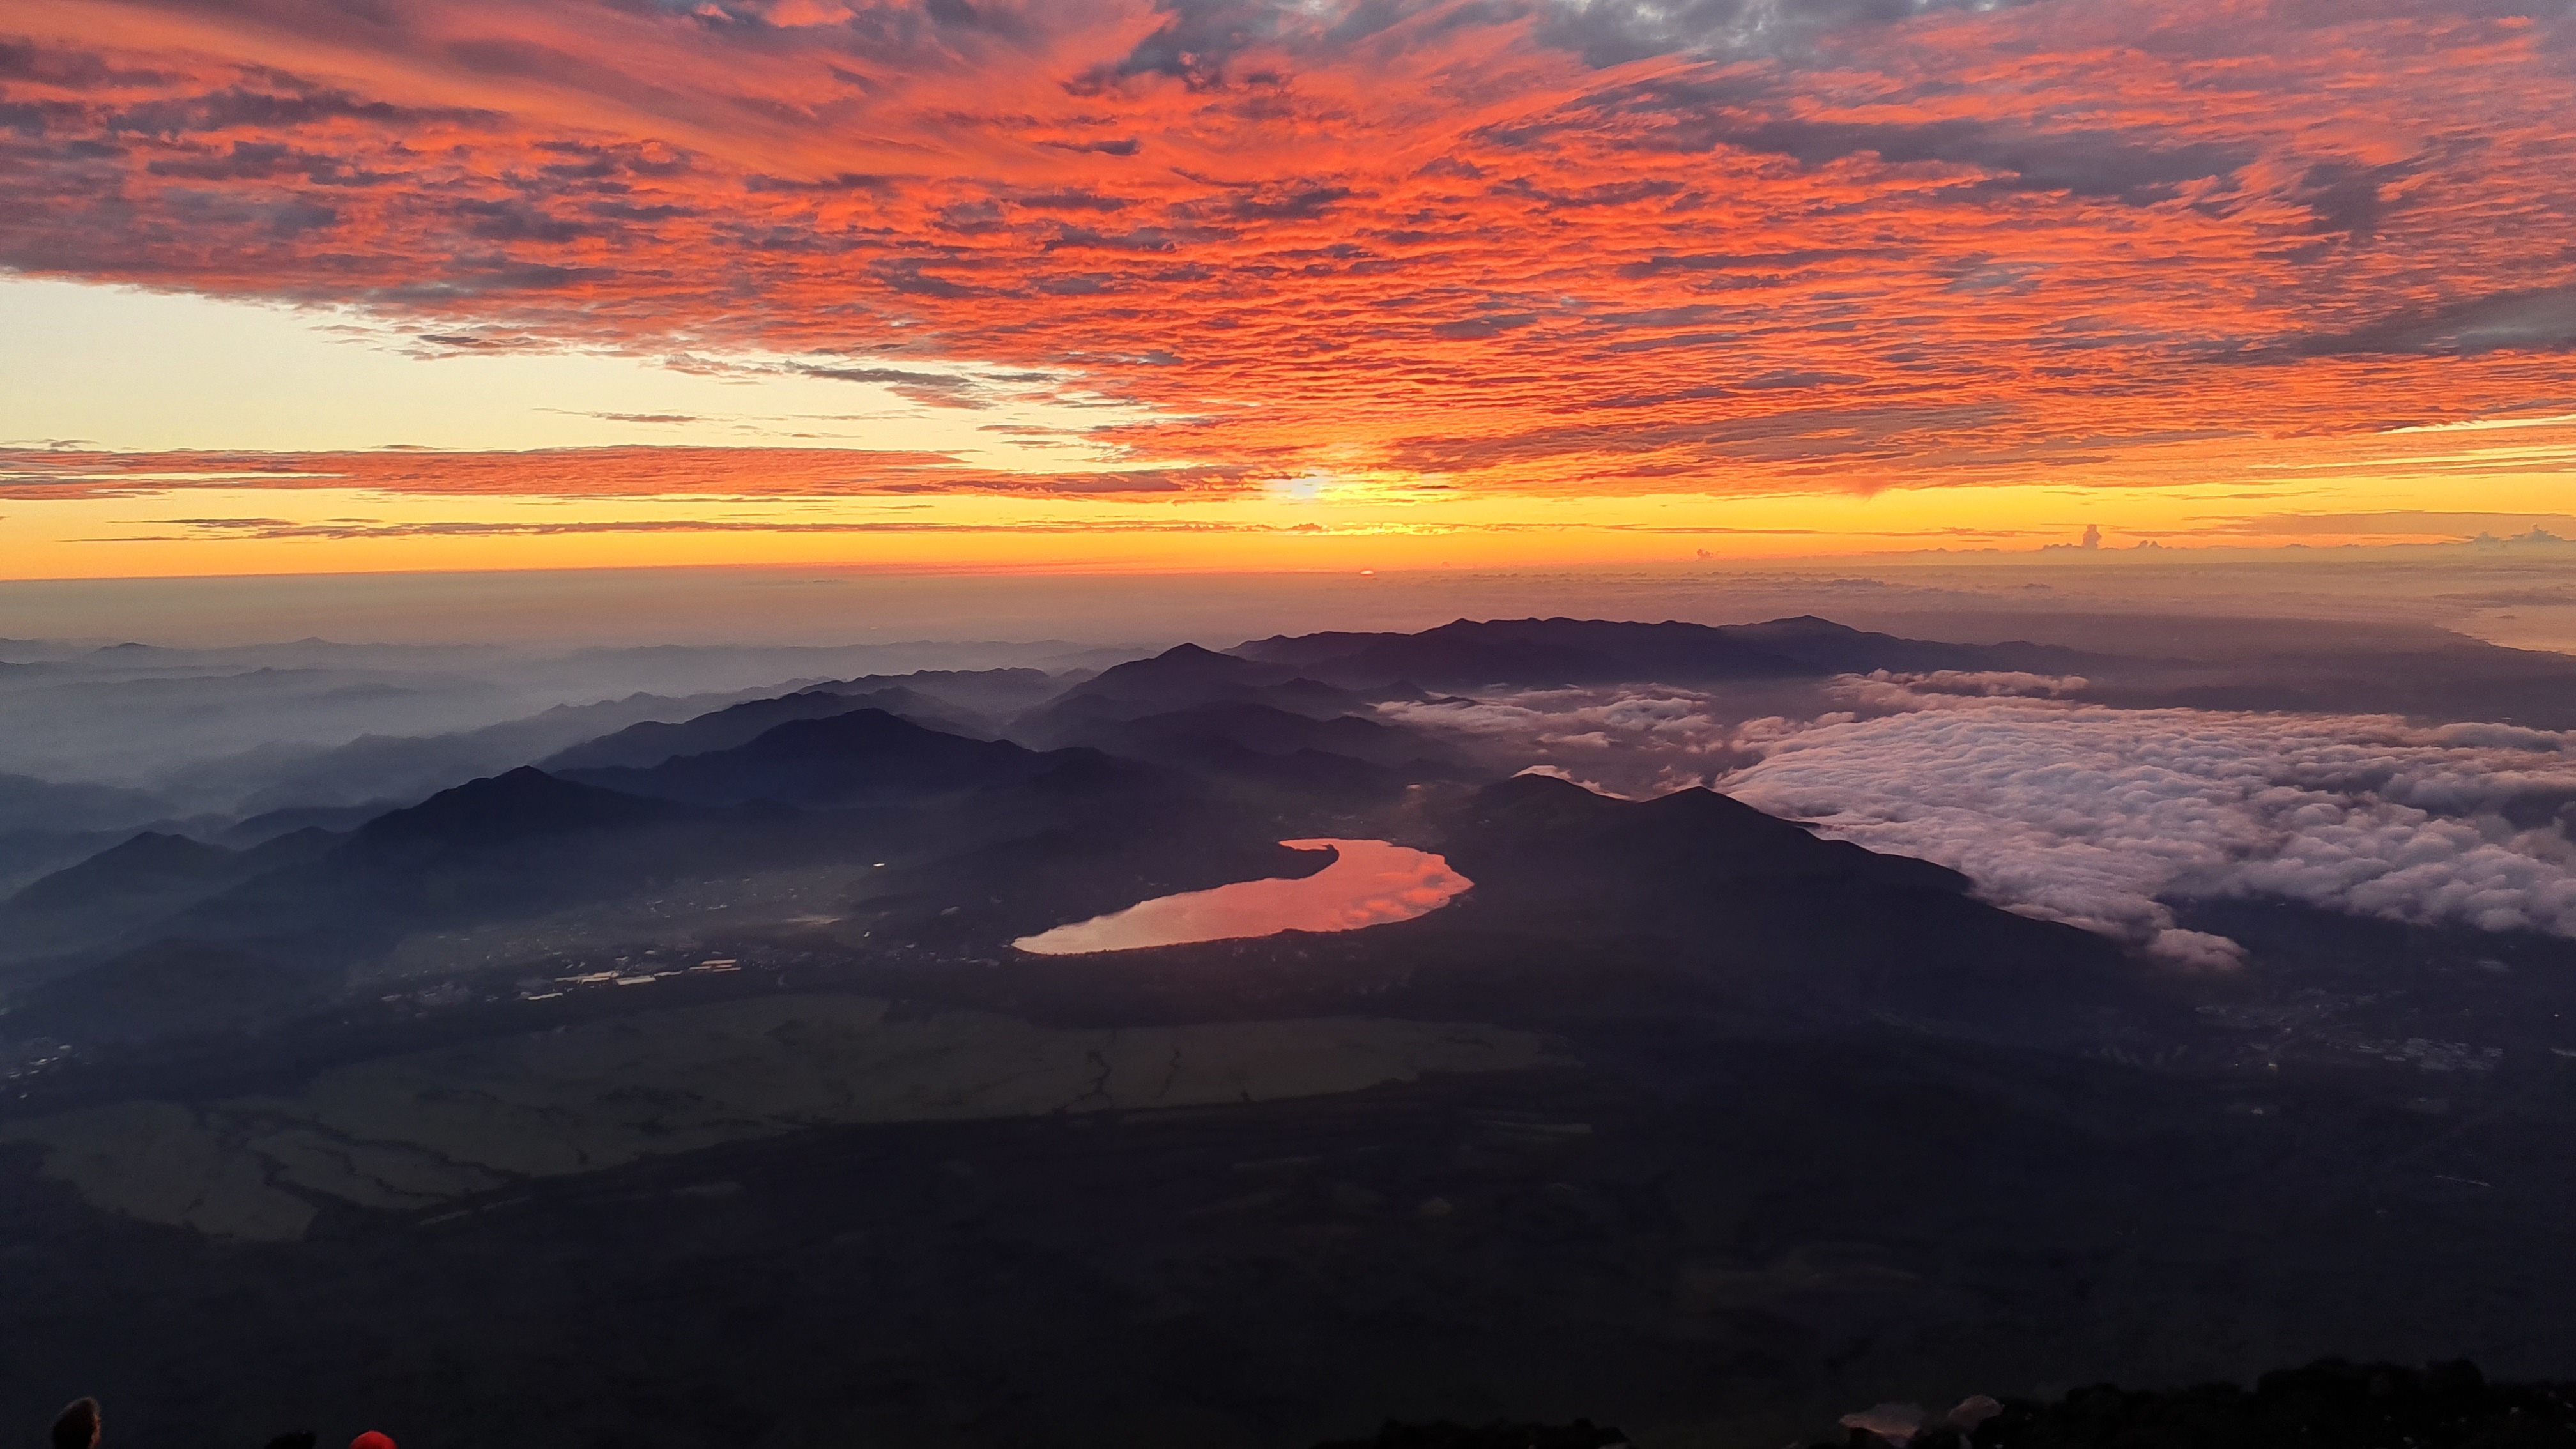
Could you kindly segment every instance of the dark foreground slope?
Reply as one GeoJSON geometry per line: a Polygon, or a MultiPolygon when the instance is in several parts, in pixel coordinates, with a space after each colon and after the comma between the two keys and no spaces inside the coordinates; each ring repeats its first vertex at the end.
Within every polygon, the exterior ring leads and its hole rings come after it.
{"type": "MultiPolygon", "coordinates": [[[[2331,1445],[2338,1449],[2555,1449],[2576,1443],[2576,1383],[2491,1383],[2467,1360],[2414,1367],[2330,1359],[2264,1375],[2251,1391],[2226,1381],[2170,1391],[2124,1391],[2111,1384],[2088,1385],[2052,1403],[1971,1395],[1946,1414],[1924,1413],[1910,1404],[1857,1413],[1846,1432],[1817,1441],[1817,1449],[1876,1449],[1903,1444],[1920,1449],[2270,1449],[2293,1445],[2331,1445]]],[[[1316,1445],[1314,1449],[1629,1449],[1631,1437],[1617,1428],[1580,1420],[1570,1424],[1387,1423],[1375,1436],[1316,1445]]]]}
{"type": "MultiPolygon", "coordinates": [[[[2517,1377],[2563,1377],[2564,1304],[2576,1295],[2576,1062],[2544,1049],[2390,1058],[2291,1035],[2342,991],[2427,1022],[2370,1036],[2470,1034],[2421,937],[2403,939],[2405,969],[2354,987],[2341,961],[2226,983],[2175,981],[2092,936],[1990,908],[1944,868],[1842,846],[1708,792],[1622,802],[1539,776],[1484,784],[1416,775],[1408,738],[1336,726],[1343,686],[1189,655],[1115,680],[1058,722],[1120,752],[922,739],[916,725],[837,714],[586,784],[532,771],[479,781],[176,909],[136,951],[89,963],[49,1005],[75,1052],[0,1094],[0,1301],[38,1308],[0,1316],[0,1401],[40,1405],[98,1392],[136,1442],[259,1443],[286,1423],[485,1446],[920,1445],[970,1449],[1298,1449],[1403,1422],[1615,1423],[1645,1449],[1768,1449],[1880,1401],[2055,1400],[2082,1383],[2192,1384],[2330,1354],[2419,1361],[2468,1354],[2517,1377]],[[1374,929],[1057,959],[1015,954],[1013,937],[1163,893],[1319,866],[1275,842],[1307,833],[1383,837],[1441,853],[1475,885],[1444,910],[1374,929]],[[1233,752],[1293,761],[1312,750],[1380,774],[1345,799],[1295,812],[1233,752]],[[103,1046],[96,1011],[151,1024],[161,1002],[233,1035],[103,1046]],[[429,943],[449,974],[400,976],[429,943]],[[224,1018],[214,998],[274,1006],[224,1018]]],[[[2502,978],[2461,949],[2457,970],[2536,1024],[2576,1009],[2576,952],[2518,942],[2502,978]]],[[[193,896],[211,858],[152,846],[128,864],[193,896]]]]}
{"type": "MultiPolygon", "coordinates": [[[[2559,1224],[2576,1172],[2570,1092],[2544,1079],[2454,1098],[2450,1117],[2325,1076],[2219,1083],[1885,1030],[1748,1037],[1685,1020],[1574,1023],[1565,1068],[1419,1081],[1313,1100],[990,1122],[832,1127],[517,1184],[431,1210],[332,1203],[299,1242],[232,1242],[88,1208],[21,1146],[0,1147],[0,1292],[45,1309],[0,1321],[0,1397],[49,1409],[77,1391],[103,1394],[140,1441],[258,1443],[284,1423],[387,1427],[411,1443],[668,1445],[844,1443],[1285,1449],[1365,1435],[1384,1419],[1617,1423],[1647,1449],[1773,1446],[1874,1402],[1951,1403],[1970,1392],[2049,1399],[2113,1371],[2130,1384],[2184,1384],[2330,1353],[2415,1360],[2467,1353],[2519,1377],[2558,1373],[2562,1301],[2576,1266],[2559,1224]]],[[[628,1083],[632,1111],[693,1087],[677,1077],[628,1083]]]]}
{"type": "Polygon", "coordinates": [[[2107,1382],[2078,1389],[2053,1402],[2009,1400],[1967,1433],[1937,1433],[1919,1441],[1928,1449],[1971,1443],[1978,1449],[2125,1449],[2129,1446],[2192,1446],[2196,1449],[2272,1449],[2285,1445],[2332,1445],[2339,1449],[2553,1449],[2576,1444],[2576,1382],[2490,1383],[2473,1362],[2457,1360],[2416,1367],[2332,1359],[2263,1375],[2250,1390],[2225,1381],[2163,1391],[2121,1389],[2107,1382]]]}
{"type": "Polygon", "coordinates": [[[1942,866],[1825,839],[1713,791],[1688,788],[1643,803],[1612,799],[1548,776],[1529,775],[1489,787],[1437,819],[1450,859],[1481,885],[1471,902],[1442,926],[1507,939],[1558,939],[1599,957],[1628,942],[1640,954],[1695,964],[1751,1004],[1927,1015],[1979,1027],[1999,1039],[2030,1040],[2044,1022],[2095,1013],[2103,1033],[2143,1024],[2145,974],[2100,936],[2008,912],[1971,897],[1967,878],[1942,866]]]}

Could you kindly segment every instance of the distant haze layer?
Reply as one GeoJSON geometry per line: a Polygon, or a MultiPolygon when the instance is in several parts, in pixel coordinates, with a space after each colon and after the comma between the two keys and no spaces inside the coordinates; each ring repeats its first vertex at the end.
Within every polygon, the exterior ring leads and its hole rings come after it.
{"type": "Polygon", "coordinates": [[[0,580],[0,636],[197,646],[270,643],[319,635],[341,643],[582,645],[854,645],[916,640],[1065,640],[1083,644],[1159,647],[1185,638],[1217,649],[1263,635],[1333,629],[1414,630],[1461,618],[1559,616],[1731,623],[1807,613],[1912,637],[1968,640],[2016,638],[2127,651],[2141,643],[2136,619],[2301,619],[2447,628],[2512,646],[2576,650],[2576,545],[2514,545],[2332,550],[1949,552],[1870,558],[1821,556],[1756,565],[1711,560],[1628,567],[1361,569],[1326,567],[1217,572],[861,568],[813,565],[0,580]]]}

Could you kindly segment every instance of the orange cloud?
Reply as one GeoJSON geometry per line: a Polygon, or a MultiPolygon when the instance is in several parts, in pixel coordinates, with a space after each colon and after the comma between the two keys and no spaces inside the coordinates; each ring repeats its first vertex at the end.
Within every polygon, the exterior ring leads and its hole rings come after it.
{"type": "MultiPolygon", "coordinates": [[[[466,0],[388,8],[308,0],[26,0],[0,50],[0,263],[30,273],[367,306],[445,349],[575,342],[717,357],[750,348],[882,378],[952,360],[1143,407],[1152,419],[1093,435],[1153,470],[1113,482],[975,472],[934,457],[634,449],[453,457],[338,455],[281,466],[337,485],[454,493],[794,495],[905,490],[1205,490],[1320,471],[1498,492],[1746,492],[2094,477],[2161,483],[2221,442],[2329,451],[2356,434],[2561,404],[2576,331],[2576,183],[2564,161],[2576,90],[2568,36],[2525,17],[2422,0],[2349,9],[2289,0],[2184,9],[2132,1],[1928,9],[1900,22],[1829,4],[1765,30],[1751,4],[1291,4],[1278,0],[632,3],[466,0]]],[[[63,470],[15,456],[9,489],[112,488],[161,462],[78,459],[63,470]]]]}

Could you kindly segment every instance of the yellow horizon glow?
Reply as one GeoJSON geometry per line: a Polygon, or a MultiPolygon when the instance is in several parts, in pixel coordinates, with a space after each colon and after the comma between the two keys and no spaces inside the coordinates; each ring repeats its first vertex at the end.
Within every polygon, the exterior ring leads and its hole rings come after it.
{"type": "Polygon", "coordinates": [[[1137,465],[1088,433],[1142,417],[1133,408],[982,383],[976,408],[931,405],[878,384],[814,378],[780,357],[667,360],[590,352],[420,357],[357,314],[0,276],[0,299],[34,327],[0,350],[0,444],[42,464],[75,466],[105,449],[134,455],[107,485],[68,486],[40,469],[16,473],[0,502],[0,578],[21,580],[728,565],[1176,572],[1600,566],[2038,551],[2100,529],[2107,550],[2441,543],[2537,528],[2576,537],[2576,414],[2512,416],[2326,437],[2193,439],[1992,482],[1886,483],[1882,471],[1757,474],[1723,493],[1608,479],[1581,487],[1490,473],[1467,483],[1375,465],[1358,446],[1316,448],[1292,475],[1175,493],[1069,495],[1049,488],[1137,465]],[[195,460],[179,449],[387,459],[482,459],[502,481],[440,491],[436,479],[399,488],[151,476],[156,455],[173,470],[258,471],[259,459],[195,460]],[[584,448],[681,445],[726,449],[734,492],[581,491],[584,448]],[[874,458],[920,459],[873,493],[796,480],[740,492],[792,446],[867,474],[874,458]],[[951,467],[975,473],[977,492],[943,491],[951,467]],[[429,441],[422,451],[382,451],[388,436],[429,441]]]}
{"type": "Polygon", "coordinates": [[[2169,550],[2453,542],[2480,530],[2501,535],[2539,526],[2571,537],[2563,479],[2538,474],[2482,480],[2474,516],[2488,525],[2407,527],[2407,514],[2453,515],[2442,492],[2411,479],[2347,479],[2328,492],[2249,492],[2241,483],[2122,490],[2073,486],[1979,486],[1718,498],[1701,496],[1384,498],[1368,490],[1147,502],[956,495],[833,499],[545,498],[429,496],[343,489],[192,488],[125,496],[9,501],[0,525],[0,577],[47,579],[725,565],[876,565],[1139,572],[1603,565],[1925,553],[2038,553],[2099,527],[2105,553],[2122,553],[2150,540],[2169,550]],[[290,529],[347,529],[350,536],[234,537],[173,520],[253,520],[290,529]],[[503,529],[673,527],[671,531],[367,535],[369,530],[462,525],[503,529]],[[2335,515],[2398,515],[2339,532],[2335,515]],[[710,520],[733,528],[695,531],[685,525],[710,520]],[[2318,521],[2267,527],[2267,516],[2318,521]]]}

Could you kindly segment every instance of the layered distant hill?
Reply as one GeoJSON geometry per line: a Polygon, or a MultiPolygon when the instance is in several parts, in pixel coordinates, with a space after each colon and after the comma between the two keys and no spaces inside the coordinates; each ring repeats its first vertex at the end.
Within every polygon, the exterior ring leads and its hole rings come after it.
{"type": "Polygon", "coordinates": [[[664,758],[650,767],[557,768],[564,778],[637,795],[711,805],[765,802],[793,806],[843,806],[878,800],[915,800],[941,791],[1016,782],[1043,771],[1048,763],[1041,755],[1009,742],[978,739],[930,728],[875,707],[860,707],[761,728],[736,744],[664,758]]]}
{"type": "Polygon", "coordinates": [[[2052,1000],[2114,968],[2108,943],[1977,904],[1952,872],[1831,843],[1705,791],[1634,806],[1549,779],[1504,780],[1450,741],[1381,716],[1374,701],[1426,699],[1419,682],[1502,681],[1534,686],[1615,679],[1811,676],[1862,669],[2062,666],[2064,651],[1922,644],[1804,619],[1730,629],[1549,620],[1459,623],[1413,635],[1319,635],[1258,641],[1230,654],[1187,645],[1081,677],[1003,670],[879,677],[737,701],[680,719],[638,721],[369,819],[311,810],[312,826],[250,848],[150,833],[32,885],[0,909],[14,929],[0,974],[17,985],[17,1024],[98,1023],[145,962],[158,980],[196,949],[246,992],[245,960],[284,971],[275,990],[305,1002],[395,960],[501,960],[511,941],[646,921],[697,931],[758,921],[755,898],[804,901],[801,917],[855,922],[850,935],[966,957],[1007,956],[1009,940],[1154,894],[1318,867],[1275,841],[1318,833],[1398,834],[1443,848],[1480,884],[1467,901],[1404,933],[1367,932],[1362,953],[1427,949],[1410,991],[1474,1001],[1507,980],[1528,999],[1653,997],[1745,1003],[1795,998],[1801,1011],[1889,1010],[1975,975],[2044,984],[2052,1000]],[[1442,962],[1471,938],[1486,955],[1480,976],[1442,962]]]}
{"type": "Polygon", "coordinates": [[[1350,688],[1492,686],[1541,687],[1643,681],[1676,683],[1831,675],[1874,671],[2003,670],[2076,673],[2089,657],[2070,649],[2022,643],[1979,645],[1944,644],[1869,633],[1809,616],[1738,626],[1547,619],[1459,621],[1412,634],[1324,633],[1253,640],[1232,651],[1238,656],[1295,670],[1313,679],[1350,688]]]}
{"type": "MultiPolygon", "coordinates": [[[[1337,990],[1393,991],[1432,1010],[1528,1011],[1540,999],[1625,1011],[1678,1007],[1832,1016],[1926,1014],[1974,1031],[2065,1038],[2101,1030],[2130,989],[2121,948],[2106,939],[1999,910],[1942,868],[1835,843],[1703,789],[1634,804],[1514,771],[1510,752],[1416,722],[1471,703],[1450,694],[1658,683],[1706,693],[1815,688],[1844,675],[1952,671],[2063,675],[2122,666],[2060,647],[1918,641],[1803,617],[1733,627],[1570,619],[1462,620],[1419,632],[1279,635],[1220,651],[1187,644],[1090,673],[1015,668],[880,675],[707,701],[709,709],[640,696],[459,734],[361,742],[296,766],[329,786],[302,800],[280,775],[249,820],[155,825],[0,902],[0,980],[20,1032],[60,1010],[95,1027],[97,1012],[64,1005],[144,951],[161,974],[192,949],[275,966],[295,977],[294,1001],[323,1000],[378,971],[437,975],[618,932],[704,940],[743,930],[823,932],[835,952],[902,946],[959,959],[1008,959],[1010,940],[1163,893],[1319,868],[1275,842],[1312,835],[1389,837],[1443,851],[1477,888],[1427,919],[1317,945],[1352,973],[1338,984],[1285,968],[1268,989],[1331,1007],[1337,990]],[[480,774],[423,790],[471,761],[480,774]],[[386,804],[349,803],[381,786],[386,804]]],[[[62,816],[148,809],[147,795],[29,786],[19,798],[59,802],[62,816]]]]}

